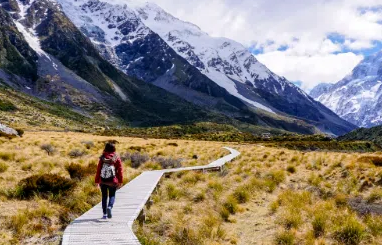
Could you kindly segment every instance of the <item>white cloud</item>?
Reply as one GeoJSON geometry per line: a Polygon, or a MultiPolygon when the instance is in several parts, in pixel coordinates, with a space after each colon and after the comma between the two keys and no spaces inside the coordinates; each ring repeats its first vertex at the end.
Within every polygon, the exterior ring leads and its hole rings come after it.
{"type": "Polygon", "coordinates": [[[354,53],[324,54],[320,54],[308,56],[299,55],[291,52],[286,52],[275,51],[256,56],[261,63],[268,64],[268,67],[277,74],[282,74],[290,80],[293,81],[302,81],[302,88],[308,91],[312,89],[315,86],[322,82],[330,83],[334,83],[342,79],[347,74],[363,59],[363,55],[355,55],[354,53]]]}
{"type": "Polygon", "coordinates": [[[342,48],[346,47],[354,51],[372,47],[374,40],[382,40],[382,0],[245,0],[212,0],[208,1],[202,0],[151,0],[178,18],[194,23],[213,36],[224,36],[240,42],[249,47],[253,45],[257,48],[263,48],[264,53],[257,57],[273,71],[291,80],[302,80],[304,88],[309,88],[320,82],[336,82],[348,74],[362,57],[351,53],[341,53],[342,48]],[[346,40],[343,44],[331,40],[327,37],[333,33],[338,34],[346,40]],[[276,51],[283,46],[289,47],[285,52],[276,51]]]}
{"type": "Polygon", "coordinates": [[[344,46],[346,47],[353,50],[359,50],[371,48],[374,46],[372,42],[373,41],[365,40],[351,40],[347,39],[346,41],[345,39],[344,46]]]}

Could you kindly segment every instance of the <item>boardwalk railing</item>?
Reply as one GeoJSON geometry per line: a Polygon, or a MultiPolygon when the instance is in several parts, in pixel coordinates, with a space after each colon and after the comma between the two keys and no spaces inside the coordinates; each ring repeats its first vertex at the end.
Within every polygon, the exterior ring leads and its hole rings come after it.
{"type": "Polygon", "coordinates": [[[203,166],[188,167],[175,169],[152,171],[144,172],[120,189],[117,193],[117,199],[113,209],[113,219],[101,220],[102,212],[101,204],[97,205],[75,220],[65,229],[62,242],[62,245],[87,244],[113,244],[140,245],[140,243],[132,230],[133,224],[145,206],[151,195],[155,189],[163,174],[180,171],[195,170],[208,170],[222,168],[223,165],[241,154],[237,151],[227,147],[223,147],[232,153],[207,165],[203,166]]]}

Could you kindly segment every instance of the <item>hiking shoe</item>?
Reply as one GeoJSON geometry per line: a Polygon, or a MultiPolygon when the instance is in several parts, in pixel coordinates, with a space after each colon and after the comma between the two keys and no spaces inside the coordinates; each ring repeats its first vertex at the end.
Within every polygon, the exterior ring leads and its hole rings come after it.
{"type": "Polygon", "coordinates": [[[103,219],[107,219],[107,215],[105,213],[102,218],[103,219]]]}
{"type": "Polygon", "coordinates": [[[109,219],[112,218],[112,214],[111,207],[108,207],[107,210],[107,216],[109,219]]]}

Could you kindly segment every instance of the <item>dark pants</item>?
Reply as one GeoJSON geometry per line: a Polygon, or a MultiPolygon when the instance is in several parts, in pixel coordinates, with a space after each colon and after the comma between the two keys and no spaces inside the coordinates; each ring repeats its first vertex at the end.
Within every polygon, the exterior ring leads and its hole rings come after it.
{"type": "Polygon", "coordinates": [[[117,188],[117,187],[101,184],[100,187],[101,187],[102,197],[102,203],[103,213],[106,214],[107,212],[107,207],[113,208],[113,207],[115,200],[115,196],[117,188]],[[109,202],[107,206],[107,199],[109,195],[109,202]]]}

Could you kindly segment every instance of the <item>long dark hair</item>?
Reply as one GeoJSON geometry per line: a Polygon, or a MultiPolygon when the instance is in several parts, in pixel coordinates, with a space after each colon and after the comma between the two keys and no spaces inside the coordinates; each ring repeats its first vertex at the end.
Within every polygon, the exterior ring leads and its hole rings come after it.
{"type": "Polygon", "coordinates": [[[105,146],[104,152],[112,153],[116,151],[116,148],[114,143],[108,142],[105,146]]]}

